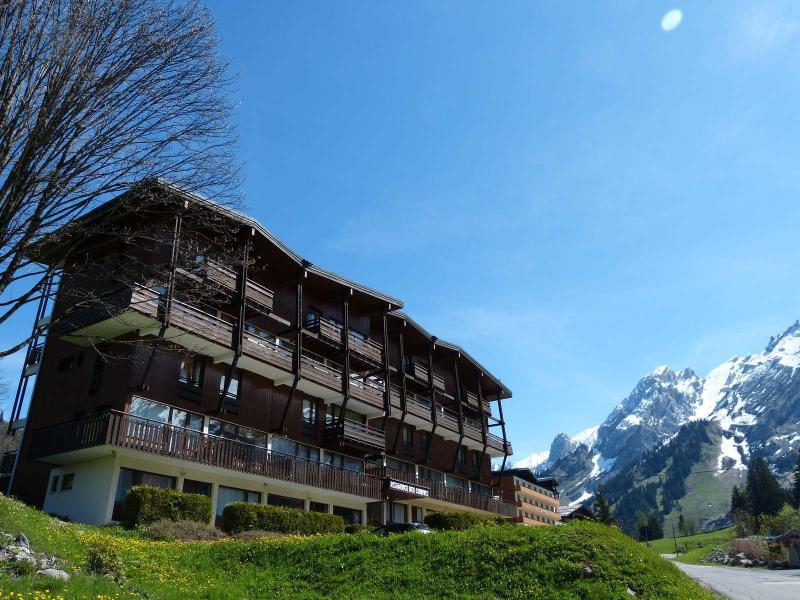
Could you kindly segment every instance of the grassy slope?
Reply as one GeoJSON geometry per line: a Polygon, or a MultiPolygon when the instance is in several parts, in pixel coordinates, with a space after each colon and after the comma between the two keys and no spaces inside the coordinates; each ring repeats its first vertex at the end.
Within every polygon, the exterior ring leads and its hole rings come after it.
{"type": "MultiPolygon", "coordinates": [[[[699,563],[701,558],[712,551],[716,547],[724,547],[734,538],[735,534],[733,526],[722,529],[701,533],[690,536],[676,536],[677,543],[686,547],[687,552],[679,556],[678,561],[686,563],[695,564],[699,563]]],[[[659,554],[674,553],[675,545],[671,536],[651,542],[653,552],[659,554]]]]}
{"type": "Polygon", "coordinates": [[[672,566],[618,532],[596,524],[581,523],[558,527],[492,527],[431,535],[411,534],[383,539],[366,534],[300,538],[263,539],[256,542],[173,543],[145,541],[136,534],[113,529],[64,524],[9,499],[0,496],[0,530],[16,533],[25,531],[34,549],[66,558],[70,571],[84,565],[87,549],[95,544],[117,549],[125,561],[125,584],[121,588],[108,580],[77,574],[66,584],[44,578],[13,580],[0,574],[0,598],[6,598],[9,591],[25,592],[48,589],[40,598],[130,597],[169,598],[367,598],[374,600],[382,598],[542,598],[629,599],[626,588],[634,589],[640,598],[671,598],[700,599],[712,597],[672,566]],[[584,564],[592,567],[592,575],[584,575],[584,564]]]}

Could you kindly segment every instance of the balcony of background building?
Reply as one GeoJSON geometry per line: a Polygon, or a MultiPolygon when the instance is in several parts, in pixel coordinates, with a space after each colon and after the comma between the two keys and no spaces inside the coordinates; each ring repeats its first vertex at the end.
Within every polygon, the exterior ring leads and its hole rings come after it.
{"type": "MultiPolygon", "coordinates": [[[[237,274],[235,270],[209,258],[198,256],[188,269],[180,269],[185,274],[200,278],[206,282],[219,286],[229,295],[237,292],[237,274]]],[[[248,277],[245,293],[245,299],[248,305],[258,310],[265,311],[272,311],[274,302],[274,291],[248,277]]]]}
{"type": "Polygon", "coordinates": [[[324,434],[327,442],[334,441],[342,445],[375,453],[385,451],[385,434],[383,430],[345,418],[341,421],[331,415],[326,415],[326,421],[324,434]]]}
{"type": "MultiPolygon", "coordinates": [[[[381,365],[383,360],[383,345],[351,329],[348,336],[348,342],[351,354],[351,362],[355,360],[366,365],[377,366],[381,365]]],[[[315,336],[319,340],[337,349],[341,348],[344,342],[343,335],[343,325],[335,320],[312,313],[304,324],[304,329],[315,336]]]]}

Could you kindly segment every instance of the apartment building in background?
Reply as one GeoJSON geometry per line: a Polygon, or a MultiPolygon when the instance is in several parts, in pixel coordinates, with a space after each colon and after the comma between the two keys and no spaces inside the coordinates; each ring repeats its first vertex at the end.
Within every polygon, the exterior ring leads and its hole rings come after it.
{"type": "MultiPolygon", "coordinates": [[[[511,455],[501,404],[512,392],[461,347],[435,337],[402,311],[402,301],[320,268],[298,256],[258,222],[162,182],[149,182],[99,207],[83,218],[94,233],[75,240],[67,230],[41,251],[40,260],[55,263],[60,269],[52,312],[42,304],[34,328],[37,335],[27,354],[22,381],[34,380],[21,448],[13,461],[12,493],[48,512],[84,523],[105,523],[118,519],[125,495],[133,485],[148,484],[211,496],[215,519],[229,502],[246,501],[340,514],[348,524],[422,521],[427,511],[456,510],[516,518],[520,508],[494,488],[491,460],[511,455]],[[213,223],[228,226],[236,242],[226,247],[227,256],[203,251],[204,240],[214,241],[213,223]],[[103,237],[104,228],[128,232],[125,239],[103,237]],[[148,210],[132,210],[146,193],[148,210]],[[147,233],[170,232],[165,238],[147,233]],[[80,277],[72,266],[82,264],[80,277]]],[[[24,384],[13,409],[18,416],[25,395],[24,384]]]]}
{"type": "Polygon", "coordinates": [[[504,499],[514,504],[516,511],[514,519],[516,523],[533,526],[542,525],[554,525],[560,523],[561,519],[560,506],[560,497],[557,480],[552,477],[537,477],[530,468],[511,468],[496,472],[496,481],[504,499]]]}

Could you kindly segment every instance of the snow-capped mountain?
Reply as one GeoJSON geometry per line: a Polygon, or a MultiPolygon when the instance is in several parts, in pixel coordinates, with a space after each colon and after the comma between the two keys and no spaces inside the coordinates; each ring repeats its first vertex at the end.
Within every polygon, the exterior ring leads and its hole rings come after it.
{"type": "MultiPolygon", "coordinates": [[[[602,424],[573,437],[557,434],[549,451],[535,454],[517,463],[557,477],[561,485],[563,503],[585,502],[592,496],[597,487],[641,460],[645,454],[670,442],[687,423],[706,420],[714,424],[717,474],[744,470],[751,453],[758,452],[766,456],[780,475],[788,475],[800,446],[800,322],[796,322],[781,335],[771,338],[763,352],[743,357],[734,357],[715,368],[703,379],[688,367],[676,372],[666,366],[660,366],[640,380],[629,395],[614,408],[602,424]]],[[[718,480],[732,481],[727,475],[718,480]]]]}

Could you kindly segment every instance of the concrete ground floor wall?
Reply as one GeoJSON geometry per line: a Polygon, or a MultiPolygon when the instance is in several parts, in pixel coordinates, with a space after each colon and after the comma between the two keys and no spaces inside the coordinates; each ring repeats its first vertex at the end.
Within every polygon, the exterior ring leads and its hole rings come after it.
{"type": "Polygon", "coordinates": [[[113,449],[107,454],[54,467],[51,471],[43,507],[45,512],[88,524],[104,524],[112,522],[121,468],[174,478],[175,489],[182,491],[187,480],[209,483],[212,503],[212,525],[223,507],[219,506],[219,491],[221,486],[258,493],[262,504],[268,503],[270,495],[302,501],[304,510],[311,510],[312,506],[327,505],[327,512],[334,513],[334,507],[358,512],[360,524],[378,519],[382,522],[422,520],[427,510],[433,509],[411,500],[393,502],[381,501],[249,474],[122,449],[113,449]]]}

